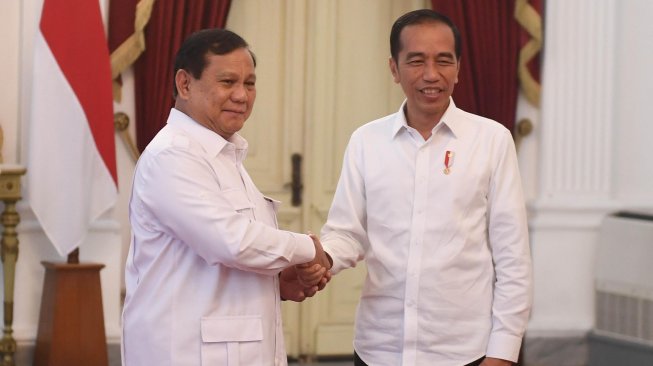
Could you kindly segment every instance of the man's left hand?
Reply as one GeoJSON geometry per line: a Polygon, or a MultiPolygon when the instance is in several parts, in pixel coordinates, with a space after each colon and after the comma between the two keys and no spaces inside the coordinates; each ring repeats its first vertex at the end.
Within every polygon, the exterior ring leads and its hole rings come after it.
{"type": "Polygon", "coordinates": [[[307,297],[311,297],[315,295],[319,289],[324,288],[324,285],[320,284],[314,286],[306,287],[299,282],[295,266],[291,266],[282,271],[279,277],[280,295],[283,300],[288,300],[298,302],[304,301],[307,297]]]}

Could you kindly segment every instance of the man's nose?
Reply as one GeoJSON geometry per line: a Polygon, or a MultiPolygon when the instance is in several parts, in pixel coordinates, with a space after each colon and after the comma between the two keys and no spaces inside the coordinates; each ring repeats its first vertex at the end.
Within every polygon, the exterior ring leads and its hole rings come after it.
{"type": "Polygon", "coordinates": [[[244,84],[240,83],[236,85],[235,85],[231,95],[231,97],[234,101],[243,102],[247,101],[247,90],[244,84]]]}
{"type": "Polygon", "coordinates": [[[439,68],[436,62],[426,62],[424,65],[423,78],[424,80],[429,81],[436,81],[439,79],[440,75],[439,68]]]}

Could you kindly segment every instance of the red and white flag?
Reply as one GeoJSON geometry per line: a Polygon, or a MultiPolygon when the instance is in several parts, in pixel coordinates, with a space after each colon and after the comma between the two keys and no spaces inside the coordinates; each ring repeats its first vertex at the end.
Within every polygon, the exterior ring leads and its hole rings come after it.
{"type": "Polygon", "coordinates": [[[45,0],[34,47],[34,65],[30,132],[29,136],[27,197],[32,209],[49,239],[61,255],[68,255],[83,242],[93,221],[114,205],[117,197],[117,180],[110,61],[98,0],[45,0]]]}

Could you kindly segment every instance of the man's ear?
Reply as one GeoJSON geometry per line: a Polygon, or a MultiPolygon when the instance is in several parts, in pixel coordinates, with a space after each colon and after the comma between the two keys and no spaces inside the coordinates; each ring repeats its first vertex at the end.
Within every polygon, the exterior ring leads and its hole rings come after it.
{"type": "Polygon", "coordinates": [[[190,86],[191,81],[192,77],[187,71],[183,69],[179,69],[175,75],[175,83],[177,90],[178,97],[185,100],[189,98],[190,86]]]}
{"type": "Polygon", "coordinates": [[[399,83],[400,81],[398,69],[398,66],[393,57],[390,57],[388,61],[389,61],[389,67],[393,76],[394,81],[395,83],[399,83]]]}

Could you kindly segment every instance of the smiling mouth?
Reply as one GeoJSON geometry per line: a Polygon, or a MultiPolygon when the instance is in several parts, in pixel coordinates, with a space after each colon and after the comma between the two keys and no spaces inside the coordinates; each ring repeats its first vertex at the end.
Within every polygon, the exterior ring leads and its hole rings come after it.
{"type": "Polygon", "coordinates": [[[232,110],[223,110],[223,112],[225,112],[237,114],[245,114],[246,111],[232,110]]]}
{"type": "Polygon", "coordinates": [[[436,96],[442,93],[443,93],[444,90],[440,88],[424,88],[419,90],[420,92],[421,93],[428,96],[436,96]]]}

